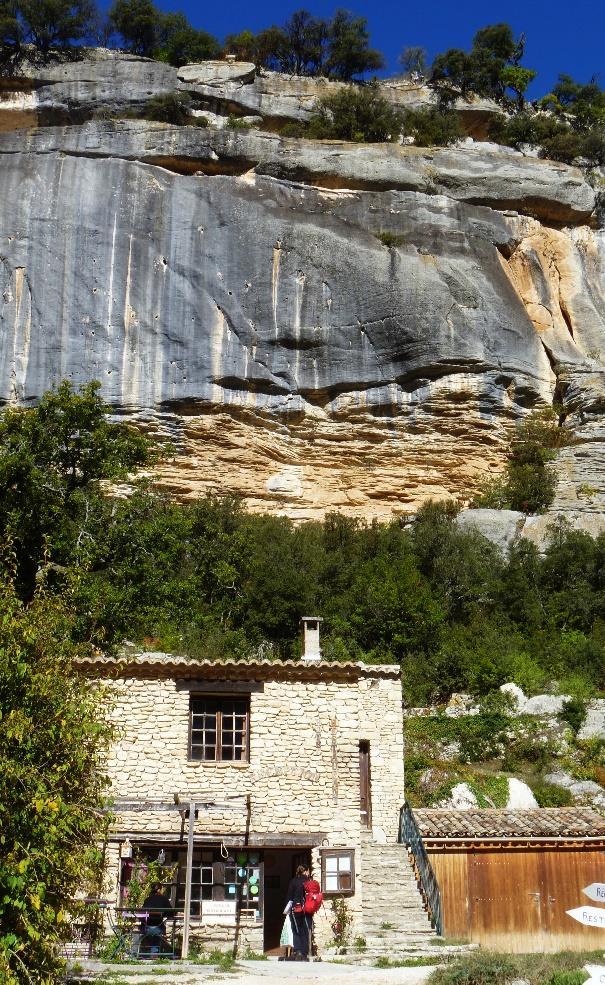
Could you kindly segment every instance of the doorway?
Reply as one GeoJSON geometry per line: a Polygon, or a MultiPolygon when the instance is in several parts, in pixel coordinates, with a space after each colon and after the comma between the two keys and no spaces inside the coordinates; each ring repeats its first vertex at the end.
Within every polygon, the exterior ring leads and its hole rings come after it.
{"type": "Polygon", "coordinates": [[[284,911],[289,883],[299,865],[311,866],[311,849],[291,848],[266,848],[264,854],[264,953],[280,953],[280,940],[284,919],[284,911]]]}
{"type": "Polygon", "coordinates": [[[369,741],[361,740],[359,744],[360,795],[360,820],[363,827],[371,828],[371,782],[370,759],[370,745],[369,741]]]}

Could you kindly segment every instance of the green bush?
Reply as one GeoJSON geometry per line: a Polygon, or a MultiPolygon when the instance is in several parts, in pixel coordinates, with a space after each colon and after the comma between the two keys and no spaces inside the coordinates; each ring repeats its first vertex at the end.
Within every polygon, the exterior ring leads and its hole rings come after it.
{"type": "Polygon", "coordinates": [[[387,231],[381,231],[375,234],[376,236],[382,243],[384,245],[390,249],[395,248],[401,245],[405,242],[405,236],[387,231]]]}
{"type": "Polygon", "coordinates": [[[226,123],[227,127],[231,129],[242,130],[248,130],[252,128],[252,124],[244,119],[240,117],[233,115],[229,115],[226,123]]]}
{"type": "Polygon", "coordinates": [[[428,109],[412,110],[405,110],[403,114],[403,131],[405,135],[413,137],[415,145],[424,147],[433,146],[446,146],[465,136],[458,113],[453,109],[433,107],[428,109]]]}
{"type": "Polygon", "coordinates": [[[146,102],[137,114],[139,118],[176,125],[184,125],[195,122],[199,119],[190,115],[191,99],[187,93],[174,92],[154,97],[146,102]]]}
{"type": "Polygon", "coordinates": [[[317,106],[309,121],[307,131],[308,136],[315,139],[338,139],[357,142],[383,142],[395,140],[403,130],[403,116],[381,95],[377,83],[370,83],[366,85],[351,85],[318,101],[317,106]]]}
{"type": "Polygon", "coordinates": [[[543,808],[554,807],[564,807],[572,805],[574,801],[572,795],[569,790],[550,783],[542,782],[532,784],[532,791],[539,806],[543,808]]]}
{"type": "Polygon", "coordinates": [[[587,705],[585,701],[577,697],[572,697],[564,702],[562,710],[559,715],[560,719],[567,723],[571,729],[574,735],[577,735],[583,724],[586,718],[587,710],[587,705]]]}

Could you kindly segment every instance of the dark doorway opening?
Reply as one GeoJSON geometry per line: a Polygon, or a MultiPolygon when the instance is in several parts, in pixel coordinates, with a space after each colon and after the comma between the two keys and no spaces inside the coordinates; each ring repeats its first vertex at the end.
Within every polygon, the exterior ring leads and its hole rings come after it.
{"type": "Polygon", "coordinates": [[[359,748],[360,790],[360,820],[362,825],[368,828],[371,827],[371,781],[370,758],[370,745],[369,741],[359,741],[359,748]]]}
{"type": "Polygon", "coordinates": [[[280,953],[280,940],[284,919],[283,911],[285,907],[288,887],[290,881],[299,865],[311,866],[311,854],[310,849],[295,848],[266,848],[264,852],[264,951],[270,953],[280,953]]]}

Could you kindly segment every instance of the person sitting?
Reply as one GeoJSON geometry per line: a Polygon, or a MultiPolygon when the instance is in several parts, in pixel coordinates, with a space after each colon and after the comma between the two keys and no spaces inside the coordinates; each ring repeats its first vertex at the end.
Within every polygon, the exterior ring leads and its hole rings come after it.
{"type": "Polygon", "coordinates": [[[175,911],[167,895],[163,891],[161,883],[154,883],[151,887],[151,891],[143,903],[143,909],[147,914],[142,930],[144,942],[146,938],[151,951],[155,951],[155,941],[157,940],[160,951],[164,949],[168,950],[168,943],[166,939],[166,918],[174,915],[175,911]]]}

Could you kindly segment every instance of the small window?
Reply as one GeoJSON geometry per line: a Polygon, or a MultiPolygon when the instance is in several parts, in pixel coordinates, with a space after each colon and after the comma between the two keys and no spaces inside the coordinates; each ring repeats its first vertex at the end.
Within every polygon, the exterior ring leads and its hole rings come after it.
{"type": "Polygon", "coordinates": [[[192,697],[190,709],[190,757],[195,760],[244,762],[249,760],[249,697],[235,697],[207,696],[205,697],[192,697]]]}
{"type": "Polygon", "coordinates": [[[321,871],[322,877],[322,891],[326,894],[352,895],[354,891],[355,878],[354,859],[354,850],[328,850],[321,852],[322,867],[321,871]]]}

